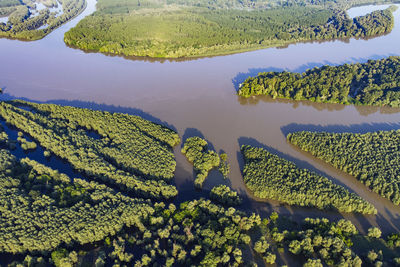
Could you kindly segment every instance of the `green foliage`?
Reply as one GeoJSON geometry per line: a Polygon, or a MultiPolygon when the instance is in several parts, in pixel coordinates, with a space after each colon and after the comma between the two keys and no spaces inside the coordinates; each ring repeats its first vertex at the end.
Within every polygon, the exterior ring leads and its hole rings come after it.
{"type": "Polygon", "coordinates": [[[68,251],[64,248],[65,249],[60,249],[56,250],[51,253],[51,257],[55,265],[55,266],[59,267],[62,259],[67,257],[68,255],[68,251]]]}
{"type": "Polygon", "coordinates": [[[267,241],[263,235],[258,241],[256,241],[253,248],[256,253],[263,257],[264,261],[268,263],[269,264],[274,264],[276,259],[276,255],[272,252],[270,244],[267,241]]]}
{"type": "MultiPolygon", "coordinates": [[[[157,0],[131,1],[121,0],[117,1],[99,0],[98,4],[99,10],[92,15],[85,18],[75,27],[66,33],[64,39],[67,45],[73,46],[82,49],[129,56],[165,57],[170,58],[204,56],[224,54],[266,47],[279,46],[299,41],[357,37],[366,37],[389,32],[393,27],[393,17],[391,10],[381,11],[351,20],[332,0],[328,5],[323,1],[238,1],[234,0],[198,1],[169,0],[165,3],[157,0]]],[[[348,1],[335,1],[343,4],[348,1]]]]}
{"type": "Polygon", "coordinates": [[[320,259],[308,259],[306,263],[303,264],[303,267],[323,267],[323,264],[322,264],[320,259]]]}
{"type": "Polygon", "coordinates": [[[285,242],[288,244],[290,252],[297,255],[302,255],[309,259],[304,266],[321,266],[321,260],[330,266],[361,266],[362,261],[350,248],[352,243],[350,238],[358,233],[355,227],[350,221],[340,220],[336,223],[330,221],[326,219],[317,219],[305,218],[301,231],[293,232],[290,234],[285,236],[285,242]],[[319,259],[314,259],[312,258],[317,255],[319,259]]]}
{"type": "Polygon", "coordinates": [[[287,138],[289,142],[310,153],[316,157],[325,161],[355,177],[375,192],[384,197],[390,200],[396,205],[400,205],[400,153],[399,149],[400,137],[400,131],[382,131],[363,134],[344,133],[310,132],[305,131],[288,134],[287,138]]]}
{"type": "Polygon", "coordinates": [[[338,66],[325,66],[308,70],[304,74],[285,72],[271,72],[261,73],[257,76],[248,78],[241,86],[238,92],[239,96],[248,97],[258,95],[267,95],[276,98],[288,98],[296,100],[309,100],[319,102],[350,104],[377,105],[381,106],[386,105],[394,107],[400,106],[400,57],[389,57],[381,60],[370,60],[366,63],[346,64],[338,66]]]}
{"type": "Polygon", "coordinates": [[[7,37],[16,38],[22,40],[36,40],[42,38],[51,32],[56,28],[67,22],[84,10],[86,6],[86,0],[64,0],[58,1],[62,6],[63,14],[58,14],[49,10],[50,6],[46,6],[45,9],[38,11],[37,15],[32,15],[30,9],[34,9],[35,3],[28,1],[20,1],[17,6],[12,5],[13,0],[2,0],[0,3],[0,8],[4,2],[9,3],[6,5],[12,7],[2,12],[0,11],[4,15],[9,15],[7,24],[0,23],[0,37],[7,37]]]}
{"type": "MultiPolygon", "coordinates": [[[[0,150],[1,165],[0,163],[0,252],[15,253],[51,251],[61,244],[71,245],[92,243],[102,240],[108,235],[113,235],[120,231],[125,226],[140,225],[141,221],[154,212],[153,208],[142,200],[127,197],[103,185],[78,179],[74,179],[72,184],[70,178],[34,161],[27,159],[18,162],[7,150],[0,150]]],[[[64,250],[53,252],[52,257],[55,263],[62,261],[66,264],[74,261],[71,254],[65,260],[64,250]]]]}
{"type": "Polygon", "coordinates": [[[37,148],[37,144],[34,142],[30,142],[26,139],[21,136],[20,135],[17,139],[17,141],[21,144],[21,148],[24,150],[35,150],[37,148]]]}
{"type": "Polygon", "coordinates": [[[169,206],[170,213],[166,215],[164,202],[155,204],[155,213],[150,216],[148,220],[143,222],[143,227],[135,227],[118,234],[114,239],[113,244],[118,244],[118,249],[114,247],[108,257],[121,264],[132,263],[136,260],[136,266],[152,266],[158,262],[162,265],[183,266],[237,266],[244,263],[242,249],[251,241],[247,232],[256,228],[261,222],[260,217],[254,214],[248,217],[231,207],[227,209],[215,204],[208,200],[201,199],[182,203],[179,208],[169,206]],[[138,251],[138,247],[144,250],[142,256],[126,259],[124,255],[129,251],[138,251]],[[153,221],[161,217],[165,219],[154,225],[153,221]],[[115,256],[118,252],[125,259],[123,260],[115,256]]]}
{"type": "Polygon", "coordinates": [[[6,132],[4,132],[4,130],[2,126],[0,124],[0,147],[9,147],[11,143],[11,141],[8,136],[6,132]]]}
{"type": "Polygon", "coordinates": [[[227,161],[227,155],[226,153],[222,153],[221,155],[220,153],[220,164],[218,168],[219,172],[222,174],[225,179],[229,177],[228,176],[230,171],[230,166],[228,162],[227,161]]]}
{"type": "Polygon", "coordinates": [[[368,237],[375,238],[380,238],[382,233],[380,229],[376,227],[372,227],[368,229],[368,237]]]}
{"type": "Polygon", "coordinates": [[[372,205],[355,194],[350,192],[341,186],[335,184],[327,178],[305,169],[298,168],[295,164],[270,153],[263,149],[249,146],[242,146],[241,151],[243,155],[245,163],[243,173],[245,185],[258,197],[278,200],[293,205],[316,207],[320,209],[335,209],[342,212],[356,212],[368,214],[375,214],[376,210],[372,205]]]}
{"type": "Polygon", "coordinates": [[[194,169],[196,173],[195,185],[197,188],[201,188],[210,171],[220,165],[220,159],[218,155],[215,151],[208,150],[208,145],[207,141],[199,137],[189,137],[185,142],[183,147],[181,151],[192,164],[193,162],[194,169]]]}
{"type": "Polygon", "coordinates": [[[221,185],[213,187],[210,193],[210,198],[213,200],[218,202],[222,204],[230,205],[232,206],[241,204],[241,199],[236,191],[234,191],[227,186],[225,185],[221,185]]]}
{"type": "Polygon", "coordinates": [[[176,164],[171,147],[179,143],[179,137],[175,132],[160,125],[155,124],[136,116],[83,109],[36,103],[22,102],[0,103],[0,115],[10,124],[26,133],[48,151],[67,161],[77,170],[92,178],[100,181],[118,185],[121,189],[135,193],[139,196],[157,198],[168,198],[176,196],[177,191],[174,186],[168,184],[163,180],[169,180],[173,178],[176,164]],[[17,105],[27,105],[34,109],[35,113],[18,108],[17,105]],[[95,131],[102,138],[98,139],[88,136],[87,131],[95,131]]]}
{"type": "Polygon", "coordinates": [[[396,248],[400,247],[400,234],[392,234],[387,237],[387,242],[388,246],[392,248],[396,248]]]}

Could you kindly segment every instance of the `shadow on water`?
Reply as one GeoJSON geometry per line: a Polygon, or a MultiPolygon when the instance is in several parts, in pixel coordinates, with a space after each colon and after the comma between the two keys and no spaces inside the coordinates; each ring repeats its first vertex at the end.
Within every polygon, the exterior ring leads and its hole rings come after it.
{"type": "Polygon", "coordinates": [[[201,131],[197,129],[193,128],[187,128],[184,133],[182,137],[182,145],[181,145],[183,148],[184,143],[188,138],[193,137],[199,137],[207,141],[208,145],[208,150],[214,150],[215,152],[215,148],[213,144],[208,140],[205,137],[201,131]]]}
{"type": "Polygon", "coordinates": [[[356,133],[361,133],[361,134],[370,132],[396,130],[400,129],[400,122],[398,123],[367,123],[347,125],[327,125],[301,124],[294,123],[281,127],[282,132],[286,137],[290,133],[301,131],[311,131],[322,132],[339,133],[343,132],[356,133]]]}
{"type": "Polygon", "coordinates": [[[169,128],[177,132],[177,129],[172,125],[155,117],[148,113],[140,109],[127,107],[96,103],[96,102],[83,101],[79,100],[67,100],[59,99],[44,101],[38,101],[26,98],[20,97],[15,97],[7,93],[0,96],[0,101],[13,100],[17,99],[35,103],[44,104],[55,104],[65,106],[70,106],[80,108],[84,108],[101,111],[105,111],[113,113],[122,113],[139,116],[142,118],[164,126],[169,128]]]}
{"type": "MultiPolygon", "coordinates": [[[[24,138],[31,142],[31,141],[35,141],[37,148],[33,150],[26,150],[28,151],[23,150],[20,143],[16,143],[16,149],[9,151],[18,159],[29,158],[60,172],[58,173],[63,173],[67,175],[71,178],[75,178],[86,179],[82,174],[74,170],[68,162],[58,157],[53,154],[49,157],[45,157],[44,154],[45,149],[41,146],[33,139],[28,135],[24,134],[24,138]]],[[[0,120],[0,123],[10,139],[16,141],[18,137],[19,130],[7,125],[4,120],[0,120]]]]}

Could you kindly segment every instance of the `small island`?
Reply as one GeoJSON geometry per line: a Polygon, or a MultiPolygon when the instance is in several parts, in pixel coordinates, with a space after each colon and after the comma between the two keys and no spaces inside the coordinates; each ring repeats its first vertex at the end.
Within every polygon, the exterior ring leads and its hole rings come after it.
{"type": "Polygon", "coordinates": [[[316,102],[331,103],[400,107],[400,57],[394,56],[378,60],[369,60],[365,63],[346,64],[338,66],[329,66],[327,65],[307,70],[305,73],[281,72],[266,72],[260,73],[255,77],[249,77],[241,84],[237,95],[247,98],[253,96],[263,95],[270,96],[274,98],[281,98],[297,100],[307,100],[316,102]]]}

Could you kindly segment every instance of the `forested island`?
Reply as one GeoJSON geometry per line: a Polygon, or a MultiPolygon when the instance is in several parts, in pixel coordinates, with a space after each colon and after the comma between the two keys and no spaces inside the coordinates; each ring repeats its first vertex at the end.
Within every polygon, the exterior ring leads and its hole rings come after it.
{"type": "Polygon", "coordinates": [[[0,0],[0,17],[7,17],[7,22],[0,22],[0,37],[13,38],[23,40],[37,40],[42,38],[51,32],[56,28],[67,22],[82,12],[86,6],[86,0],[61,0],[63,1],[51,0],[42,1],[28,0],[21,1],[17,0],[0,0]],[[40,4],[42,7],[38,8],[40,4]]]}
{"type": "Polygon", "coordinates": [[[249,146],[242,146],[241,150],[245,163],[243,174],[245,184],[256,197],[267,199],[278,200],[291,205],[315,207],[322,209],[335,209],[341,212],[356,212],[368,214],[375,214],[377,211],[372,205],[353,193],[351,193],[343,187],[335,184],[327,178],[305,169],[300,169],[294,164],[263,149],[249,146]]]}
{"type": "MultiPolygon", "coordinates": [[[[203,198],[177,203],[173,199],[179,193],[172,183],[176,162],[171,149],[180,143],[180,137],[173,130],[132,115],[113,113],[49,104],[38,104],[18,100],[0,103],[0,260],[4,266],[174,266],[256,266],[268,264],[283,264],[279,257],[294,255],[298,264],[305,266],[360,266],[364,263],[394,265],[400,262],[400,233],[382,236],[379,228],[371,227],[366,235],[360,234],[351,222],[343,219],[334,221],[322,218],[310,218],[295,222],[274,212],[263,218],[257,214],[241,211],[242,197],[227,185],[216,185],[209,193],[209,199],[203,198]],[[79,179],[46,165],[51,161],[30,159],[31,151],[39,151],[47,158],[56,158],[71,166],[79,179]],[[23,155],[14,152],[20,148],[26,151],[23,155]]],[[[260,188],[272,190],[284,182],[283,201],[294,204],[337,209],[347,212],[376,213],[374,207],[354,194],[322,177],[294,165],[262,149],[244,146],[242,150],[246,163],[244,177],[246,181],[255,180],[260,188]],[[274,177],[272,183],[265,183],[269,177],[274,177]],[[290,201],[290,193],[299,200],[290,201]],[[318,195],[316,203],[311,196],[318,195]]],[[[211,166],[226,174],[229,169],[225,153],[218,154],[208,146],[208,142],[200,137],[189,137],[181,149],[199,172],[205,174],[211,166]],[[209,164],[208,157],[216,164],[209,164]]]]}
{"type": "Polygon", "coordinates": [[[382,196],[390,200],[396,205],[400,205],[400,176],[399,172],[400,158],[400,131],[385,131],[373,132],[364,134],[348,133],[306,132],[308,131],[291,133],[287,137],[288,141],[293,144],[317,157],[333,165],[333,166],[354,176],[373,191],[382,196]]]}
{"type": "Polygon", "coordinates": [[[369,60],[365,63],[346,64],[337,66],[331,66],[327,65],[307,70],[305,73],[281,72],[269,72],[259,73],[258,76],[247,78],[241,85],[238,92],[238,96],[247,97],[262,95],[266,95],[275,98],[284,98],[296,100],[308,100],[317,102],[381,106],[400,107],[400,57],[394,56],[378,60],[369,60]]]}
{"type": "Polygon", "coordinates": [[[157,0],[129,1],[121,1],[99,0],[97,4],[97,11],[92,15],[85,18],[65,34],[64,40],[67,45],[85,50],[128,56],[137,56],[159,58],[173,58],[206,56],[226,54],[276,46],[281,46],[301,41],[358,38],[365,38],[388,33],[393,29],[394,21],[392,13],[395,8],[391,7],[386,10],[376,11],[361,17],[350,19],[346,12],[346,8],[356,5],[375,2],[371,1],[313,1],[309,0],[295,1],[240,1],[236,0],[198,1],[188,1],[172,0],[161,2],[157,0]]]}

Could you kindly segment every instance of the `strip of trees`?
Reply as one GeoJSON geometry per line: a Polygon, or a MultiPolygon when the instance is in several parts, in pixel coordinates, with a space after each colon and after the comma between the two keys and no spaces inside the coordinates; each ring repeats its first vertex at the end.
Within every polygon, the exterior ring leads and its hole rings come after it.
{"type": "Polygon", "coordinates": [[[277,156],[261,148],[252,147],[248,145],[243,145],[241,150],[245,163],[243,174],[245,184],[255,196],[262,198],[277,200],[292,205],[315,207],[322,209],[335,209],[341,212],[356,212],[366,214],[376,214],[376,209],[369,203],[354,193],[350,193],[347,189],[334,183],[327,178],[305,169],[300,169],[293,163],[277,156]]]}
{"type": "Polygon", "coordinates": [[[365,63],[346,64],[338,66],[324,66],[311,69],[302,74],[289,72],[269,72],[259,73],[258,76],[248,78],[241,86],[238,92],[239,96],[248,97],[262,95],[266,95],[275,98],[285,98],[297,100],[308,100],[318,102],[349,104],[371,105],[400,107],[400,57],[392,56],[379,60],[370,60],[365,63]]]}
{"type": "Polygon", "coordinates": [[[287,140],[294,145],[318,158],[323,160],[337,168],[355,177],[373,191],[382,196],[390,200],[396,205],[400,205],[400,151],[399,147],[400,141],[400,131],[382,131],[363,134],[351,133],[341,133],[311,132],[305,131],[292,133],[287,136],[287,140]]]}
{"type": "Polygon", "coordinates": [[[181,151],[186,157],[193,165],[196,176],[194,183],[196,188],[202,188],[204,182],[208,175],[211,170],[218,168],[219,172],[226,178],[229,173],[230,169],[230,165],[227,161],[227,156],[225,153],[221,153],[221,155],[214,151],[209,149],[207,141],[199,137],[189,137],[185,142],[183,147],[181,151]]]}
{"type": "Polygon", "coordinates": [[[176,145],[179,141],[179,137],[175,132],[160,125],[155,124],[138,117],[124,114],[110,113],[77,108],[43,104],[36,104],[24,102],[13,102],[9,103],[1,102],[0,107],[0,116],[7,122],[29,136],[49,152],[69,162],[74,169],[95,180],[119,186],[120,189],[131,192],[141,197],[164,198],[170,198],[177,195],[176,187],[165,182],[173,178],[176,164],[171,145],[176,145]],[[35,113],[16,107],[22,105],[28,106],[34,109],[35,113]],[[89,131],[95,131],[100,138],[89,137],[89,131]]]}

